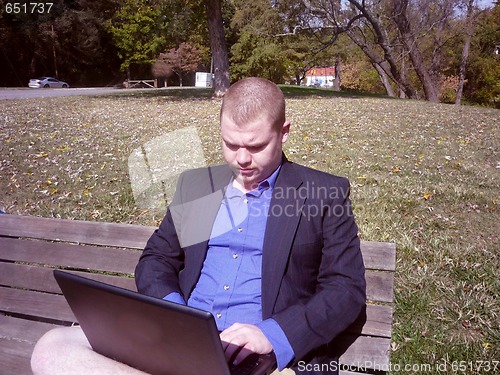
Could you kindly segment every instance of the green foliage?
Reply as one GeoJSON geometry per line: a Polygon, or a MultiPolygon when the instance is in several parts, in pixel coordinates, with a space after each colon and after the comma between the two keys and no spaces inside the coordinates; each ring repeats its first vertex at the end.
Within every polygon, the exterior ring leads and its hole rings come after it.
{"type": "Polygon", "coordinates": [[[231,67],[232,79],[239,79],[248,76],[260,76],[276,82],[281,82],[286,71],[284,58],[283,49],[272,36],[276,30],[276,25],[279,24],[279,16],[275,9],[273,9],[268,1],[264,0],[256,0],[250,8],[244,1],[234,1],[235,10],[231,25],[238,38],[230,49],[231,53],[231,67]]]}
{"type": "Polygon", "coordinates": [[[239,79],[250,76],[259,76],[278,83],[282,81],[286,73],[286,57],[282,47],[275,43],[254,38],[251,34],[247,33],[240,36],[239,41],[230,49],[233,56],[231,60],[232,65],[231,69],[232,79],[239,79]]]}
{"type": "Polygon", "coordinates": [[[321,44],[304,34],[294,30],[294,21],[288,22],[276,4],[272,4],[266,0],[257,0],[249,8],[246,1],[233,1],[234,13],[231,25],[231,37],[234,41],[230,50],[231,60],[231,71],[232,79],[237,79],[248,76],[259,76],[267,78],[277,83],[290,82],[296,83],[303,79],[306,71],[316,65],[327,65],[331,63],[326,51],[319,52],[321,48],[321,44]]]}
{"type": "Polygon", "coordinates": [[[109,71],[116,71],[118,67],[114,45],[105,27],[106,22],[111,16],[116,8],[118,0],[103,0],[98,2],[87,0],[76,0],[71,2],[65,1],[57,2],[50,8],[50,12],[42,13],[13,13],[7,14],[2,7],[3,15],[0,19],[0,47],[4,52],[0,54],[0,65],[7,68],[0,70],[0,86],[20,85],[25,86],[30,78],[45,75],[57,76],[73,85],[101,82],[108,83],[112,76],[109,71]]]}
{"type": "MultiPolygon", "coordinates": [[[[68,0],[55,2],[49,14],[7,14],[4,7],[0,8],[0,65],[5,68],[0,71],[0,86],[25,86],[30,78],[46,75],[55,76],[73,85],[108,85],[123,80],[123,71],[141,71],[141,78],[149,74],[151,66],[161,53],[187,42],[203,51],[201,65],[208,71],[210,64],[209,39],[205,2],[201,0],[68,0]]],[[[250,75],[266,77],[278,83],[300,83],[309,69],[315,66],[333,66],[336,60],[341,59],[342,88],[379,93],[383,90],[378,74],[358,45],[364,43],[371,48],[380,63],[387,57],[377,42],[378,38],[366,22],[357,22],[355,30],[359,43],[344,33],[334,39],[334,19],[326,20],[326,15],[338,8],[339,0],[306,1],[302,0],[255,0],[250,4],[244,0],[223,1],[223,23],[231,64],[232,81],[250,75]],[[321,30],[322,21],[328,26],[321,30]]],[[[425,66],[439,85],[441,101],[453,102],[456,95],[456,84],[464,40],[464,11],[457,11],[457,1],[424,0],[410,3],[408,20],[416,38],[415,44],[422,54],[425,66]],[[452,5],[454,12],[446,13],[452,5]]],[[[500,6],[496,4],[493,8],[480,12],[471,44],[464,90],[464,101],[500,107],[500,58],[492,53],[496,45],[500,44],[500,6]]],[[[404,75],[419,97],[423,97],[422,85],[408,57],[408,51],[401,48],[398,31],[392,22],[391,13],[394,1],[367,1],[369,9],[378,19],[392,46],[397,68],[404,75]]],[[[343,7],[343,11],[336,20],[344,24],[354,13],[353,8],[343,7]]]]}
{"type": "Polygon", "coordinates": [[[486,11],[481,20],[479,20],[477,32],[473,39],[473,47],[467,74],[467,83],[465,87],[465,91],[466,97],[469,101],[485,105],[489,105],[500,109],[500,55],[495,55],[494,50],[496,45],[500,44],[500,5],[497,4],[493,9],[486,11]]]}
{"type": "Polygon", "coordinates": [[[469,69],[469,73],[470,77],[466,86],[468,99],[479,104],[490,105],[500,109],[500,57],[492,55],[493,56],[481,56],[474,58],[471,62],[469,69]]]}
{"type": "Polygon", "coordinates": [[[385,94],[385,91],[380,81],[380,78],[376,70],[371,66],[369,62],[364,59],[357,60],[349,59],[348,62],[342,65],[342,88],[345,89],[378,94],[385,94]]]}
{"type": "Polygon", "coordinates": [[[140,63],[152,63],[160,51],[165,47],[166,41],[165,37],[162,32],[166,22],[163,15],[161,2],[152,0],[125,0],[122,5],[115,14],[109,23],[109,30],[112,35],[120,57],[123,61],[120,69],[124,71],[129,69],[131,63],[137,62],[140,63]]]}

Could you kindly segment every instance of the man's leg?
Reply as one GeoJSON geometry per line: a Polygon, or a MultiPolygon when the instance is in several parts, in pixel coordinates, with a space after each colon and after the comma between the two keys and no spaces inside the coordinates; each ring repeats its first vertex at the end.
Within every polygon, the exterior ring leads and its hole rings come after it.
{"type": "Polygon", "coordinates": [[[101,355],[93,351],[84,334],[80,327],[65,327],[63,328],[57,328],[48,332],[39,340],[34,349],[31,360],[31,367],[35,375],[55,375],[59,374],[72,375],[96,374],[103,375],[115,375],[119,374],[134,375],[145,375],[140,371],[101,355]]]}

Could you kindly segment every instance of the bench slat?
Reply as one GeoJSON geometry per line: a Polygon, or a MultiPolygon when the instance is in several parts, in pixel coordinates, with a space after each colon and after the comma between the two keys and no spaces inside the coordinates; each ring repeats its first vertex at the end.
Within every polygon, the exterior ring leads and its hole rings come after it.
{"type": "MultiPolygon", "coordinates": [[[[77,321],[72,313],[63,296],[59,295],[43,293],[27,290],[8,288],[0,288],[0,297],[3,302],[0,309],[8,313],[20,315],[25,315],[30,316],[34,319],[40,318],[66,322],[68,323],[77,321]]],[[[391,337],[392,307],[388,306],[372,305],[367,305],[366,314],[366,322],[362,326],[358,321],[348,329],[352,332],[360,332],[365,335],[385,337],[391,337]]],[[[134,279],[129,279],[129,285],[118,285],[135,291],[134,279]]],[[[120,278],[115,278],[111,280],[120,283],[120,278]]],[[[59,289],[58,287],[54,280],[54,289],[59,289]]],[[[101,275],[91,275],[99,279],[101,275]]],[[[56,292],[61,292],[58,290],[53,290],[56,292]]]]}
{"type": "Polygon", "coordinates": [[[387,272],[380,272],[367,270],[365,273],[365,277],[367,285],[366,289],[367,299],[368,301],[392,303],[393,301],[393,294],[394,274],[387,272]]]}
{"type": "Polygon", "coordinates": [[[85,244],[143,249],[147,240],[156,228],[152,227],[137,225],[100,222],[95,222],[44,218],[31,216],[22,216],[4,214],[0,216],[0,235],[12,237],[22,237],[73,242],[85,244]]]}
{"type": "MultiPolygon", "coordinates": [[[[0,285],[3,285],[51,293],[62,293],[53,276],[53,269],[49,268],[0,262],[0,285]]],[[[129,278],[118,276],[84,272],[78,271],[70,271],[73,273],[89,278],[109,284],[136,291],[135,282],[134,278],[129,278]]]]}
{"type": "Polygon", "coordinates": [[[52,328],[61,327],[58,325],[17,318],[0,314],[0,338],[14,341],[22,341],[31,343],[34,345],[42,335],[52,328]]]}
{"type": "MultiPolygon", "coordinates": [[[[59,293],[59,289],[52,276],[53,269],[37,266],[0,262],[0,285],[6,285],[21,288],[55,293],[59,293]]],[[[367,272],[366,276],[367,282],[367,290],[368,300],[379,302],[392,302],[391,295],[393,278],[393,274],[383,273],[367,272]]],[[[110,284],[127,288],[135,291],[134,282],[129,279],[116,276],[82,272],[76,272],[83,276],[88,277],[110,284]]],[[[91,254],[82,254],[80,247],[80,255],[78,252],[78,247],[74,245],[75,249],[75,256],[78,254],[80,258],[67,262],[67,268],[80,268],[85,266],[83,260],[90,258],[91,254]]],[[[88,269],[101,271],[118,272],[118,268],[114,267],[96,267],[88,269]]],[[[137,264],[138,254],[131,257],[131,262],[130,267],[126,267],[129,272],[133,264],[137,264]]],[[[101,258],[95,257],[93,262],[100,263],[101,258]]],[[[62,258],[58,258],[60,263],[66,263],[61,261],[62,258]]]]}
{"type": "Polygon", "coordinates": [[[11,261],[35,263],[43,264],[53,266],[95,270],[97,271],[132,274],[138,261],[141,251],[116,248],[99,247],[91,246],[82,246],[71,244],[10,238],[0,237],[0,259],[11,261]]]}
{"type": "Polygon", "coordinates": [[[30,363],[30,359],[34,344],[28,342],[24,342],[0,338],[0,344],[1,372],[2,374],[11,375],[32,375],[30,363]]]}
{"type": "Polygon", "coordinates": [[[395,271],[396,267],[396,245],[393,243],[380,242],[368,241],[361,241],[361,248],[366,269],[391,271],[395,271]]]}
{"type": "Polygon", "coordinates": [[[370,365],[389,367],[389,358],[388,354],[390,350],[391,339],[385,338],[362,336],[355,338],[347,334],[339,338],[339,345],[346,344],[350,344],[346,351],[339,357],[339,364],[356,367],[364,367],[369,368],[370,365]]]}
{"type": "Polygon", "coordinates": [[[392,306],[380,305],[374,305],[368,304],[366,307],[366,321],[362,318],[360,318],[349,327],[348,331],[356,334],[360,332],[364,335],[382,337],[390,338],[392,334],[392,324],[393,310],[392,306]]]}
{"type": "MultiPolygon", "coordinates": [[[[123,247],[142,250],[147,240],[156,228],[151,226],[99,222],[59,219],[3,214],[0,218],[0,236],[17,237],[22,237],[97,245],[117,247],[123,247]]],[[[361,241],[361,248],[366,268],[378,270],[394,271],[396,266],[395,257],[395,244],[381,242],[361,241]]]]}
{"type": "Polygon", "coordinates": [[[0,311],[9,314],[16,314],[25,316],[38,318],[39,317],[47,320],[55,323],[64,322],[67,324],[77,321],[74,316],[65,299],[62,295],[49,294],[10,288],[0,287],[0,299],[2,303],[0,306],[0,311]]]}

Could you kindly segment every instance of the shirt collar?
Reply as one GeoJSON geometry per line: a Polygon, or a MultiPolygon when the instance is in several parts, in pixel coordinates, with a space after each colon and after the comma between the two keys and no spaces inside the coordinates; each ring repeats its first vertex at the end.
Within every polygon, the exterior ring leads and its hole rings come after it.
{"type": "Polygon", "coordinates": [[[259,183],[258,189],[262,189],[263,184],[266,184],[263,186],[267,187],[268,186],[272,189],[273,189],[278,175],[282,164],[280,164],[272,174],[266,179],[259,183]]]}

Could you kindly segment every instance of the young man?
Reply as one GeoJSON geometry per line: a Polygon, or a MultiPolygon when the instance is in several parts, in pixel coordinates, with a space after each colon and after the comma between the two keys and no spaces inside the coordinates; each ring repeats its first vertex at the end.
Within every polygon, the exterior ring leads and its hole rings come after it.
{"type": "MultiPolygon", "coordinates": [[[[285,101],[282,91],[272,82],[257,78],[248,78],[233,84],[224,96],[220,117],[223,154],[227,165],[187,171],[180,176],[175,196],[162,223],[149,240],[136,269],[136,281],[139,292],[213,312],[228,359],[240,349],[234,360],[239,363],[250,352],[265,354],[274,351],[280,371],[305,374],[298,368],[322,368],[324,373],[335,373],[336,350],[335,337],[349,326],[357,317],[365,303],[364,269],[356,226],[350,206],[348,180],[301,166],[287,160],[281,149],[289,136],[290,124],[285,117],[285,101]]],[[[135,371],[92,352],[81,333],[72,333],[72,340],[67,340],[60,329],[41,339],[35,350],[32,363],[35,373],[55,373],[65,366],[92,361],[101,374],[115,364],[120,367],[109,373],[135,371]],[[51,348],[65,347],[62,359],[50,361],[51,348]]]]}

